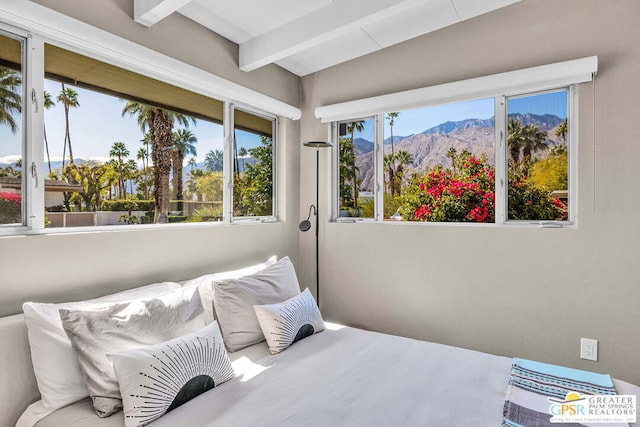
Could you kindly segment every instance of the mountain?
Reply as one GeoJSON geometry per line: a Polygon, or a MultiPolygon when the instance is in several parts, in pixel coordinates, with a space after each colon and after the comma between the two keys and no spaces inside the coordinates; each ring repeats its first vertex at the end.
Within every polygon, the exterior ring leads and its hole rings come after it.
{"type": "MultiPolygon", "coordinates": [[[[487,119],[469,119],[455,122],[449,121],[430,128],[420,133],[404,137],[394,137],[394,151],[403,150],[409,152],[414,158],[413,164],[405,166],[405,177],[414,172],[422,173],[428,168],[441,164],[445,167],[451,167],[451,162],[446,156],[448,149],[453,146],[459,152],[466,150],[478,157],[487,153],[489,163],[493,164],[494,160],[493,154],[495,117],[487,119]]],[[[361,191],[372,191],[374,187],[374,167],[373,142],[359,138],[354,141],[356,152],[356,165],[359,170],[359,175],[362,179],[361,191]]],[[[562,141],[555,134],[556,129],[565,120],[553,115],[542,115],[513,113],[509,115],[509,119],[515,119],[526,125],[532,124],[548,134],[547,145],[552,146],[562,141]]],[[[389,154],[391,150],[389,137],[385,142],[384,153],[389,154]]]]}

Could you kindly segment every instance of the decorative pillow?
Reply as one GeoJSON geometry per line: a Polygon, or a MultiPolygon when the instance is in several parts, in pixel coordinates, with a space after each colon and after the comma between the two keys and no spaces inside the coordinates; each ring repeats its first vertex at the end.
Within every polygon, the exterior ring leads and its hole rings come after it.
{"type": "Polygon", "coordinates": [[[155,298],[146,299],[111,305],[95,310],[75,310],[59,309],[63,326],[77,355],[85,381],[97,413],[101,417],[106,417],[120,409],[122,403],[116,376],[111,363],[107,358],[106,354],[147,346],[175,338],[200,329],[207,324],[197,288],[175,290],[155,298]]]}
{"type": "Polygon", "coordinates": [[[214,305],[218,321],[228,350],[234,352],[250,345],[263,341],[264,337],[252,306],[277,303],[292,297],[300,293],[299,285],[293,265],[287,256],[272,265],[259,272],[241,278],[220,280],[213,283],[214,295],[214,305]]]}
{"type": "Polygon", "coordinates": [[[271,265],[275,264],[278,258],[274,255],[265,261],[265,262],[239,269],[230,271],[208,274],[183,282],[182,283],[183,287],[198,286],[203,306],[208,317],[209,318],[208,323],[212,321],[216,318],[213,305],[213,294],[212,283],[217,280],[230,279],[238,278],[258,272],[271,265]]]}
{"type": "Polygon", "coordinates": [[[204,328],[184,336],[148,347],[108,355],[114,366],[118,379],[123,402],[125,427],[144,426],[191,399],[233,378],[234,372],[224,346],[217,322],[214,322],[204,328]]]}
{"type": "Polygon", "coordinates": [[[307,287],[302,293],[279,304],[259,305],[254,306],[256,315],[272,354],[279,353],[298,341],[316,333],[323,331],[325,327],[322,317],[315,300],[307,287]]]}
{"type": "Polygon", "coordinates": [[[110,304],[144,298],[165,293],[173,289],[181,289],[178,283],[167,282],[148,285],[92,300],[56,304],[27,302],[22,305],[28,330],[29,342],[34,371],[40,393],[43,408],[50,412],[87,397],[89,393],[81,372],[78,359],[62,326],[59,314],[59,308],[78,310],[91,309],[110,304]]]}

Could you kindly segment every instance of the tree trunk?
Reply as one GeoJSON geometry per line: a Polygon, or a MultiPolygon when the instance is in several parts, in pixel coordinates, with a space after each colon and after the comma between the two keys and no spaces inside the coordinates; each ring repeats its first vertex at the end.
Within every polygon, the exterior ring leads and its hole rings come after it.
{"type": "MultiPolygon", "coordinates": [[[[353,182],[353,205],[354,209],[358,209],[358,201],[359,191],[358,186],[357,171],[355,166],[355,164],[352,172],[353,182]]],[[[354,157],[355,159],[355,154],[354,157]]]]}
{"type": "Polygon", "coordinates": [[[173,178],[172,180],[174,195],[175,198],[178,202],[177,210],[182,211],[183,209],[183,184],[182,167],[184,156],[180,151],[173,151],[173,157],[172,161],[173,167],[173,178]]]}
{"type": "Polygon", "coordinates": [[[389,180],[388,184],[391,196],[395,196],[395,187],[396,189],[395,180],[395,170],[391,163],[390,163],[388,167],[389,180]]]}
{"type": "Polygon", "coordinates": [[[170,195],[169,179],[171,168],[171,155],[173,150],[172,121],[164,110],[158,108],[154,110],[153,119],[153,127],[155,167],[154,171],[155,195],[155,223],[168,223],[168,218],[170,195]]]}
{"type": "Polygon", "coordinates": [[[51,174],[51,164],[49,150],[48,141],[46,132],[46,128],[44,128],[44,139],[46,152],[48,165],[49,174],[51,174]]]}
{"type": "MultiPolygon", "coordinates": [[[[68,99],[66,95],[66,89],[64,83],[61,83],[62,89],[63,102],[65,117],[65,144],[69,143],[68,144],[69,150],[69,164],[72,165],[75,163],[73,157],[70,137],[69,116],[69,104],[68,99]]],[[[63,170],[64,168],[64,151],[63,153],[63,170]]]]}

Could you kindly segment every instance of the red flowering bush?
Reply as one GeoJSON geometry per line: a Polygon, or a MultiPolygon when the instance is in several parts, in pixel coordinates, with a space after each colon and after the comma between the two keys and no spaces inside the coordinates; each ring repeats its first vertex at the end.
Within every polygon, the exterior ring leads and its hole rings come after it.
{"type": "Polygon", "coordinates": [[[457,154],[454,149],[451,153],[453,168],[446,169],[439,165],[427,171],[426,175],[422,177],[415,177],[409,184],[402,201],[400,211],[403,218],[410,221],[457,222],[495,222],[494,167],[488,164],[486,157],[477,158],[467,151],[457,154]]]}
{"type": "Polygon", "coordinates": [[[21,211],[21,198],[20,194],[5,192],[0,192],[0,224],[7,224],[20,223],[22,218],[21,211]]]}
{"type": "MultiPolygon", "coordinates": [[[[440,165],[426,171],[425,176],[415,176],[410,180],[401,201],[400,210],[403,219],[407,221],[454,222],[476,222],[493,223],[495,219],[495,168],[488,163],[486,156],[478,158],[465,150],[459,154],[451,148],[448,156],[452,161],[452,167],[446,169],[440,165]]],[[[568,210],[566,204],[559,199],[550,198],[550,192],[536,187],[526,174],[524,169],[509,164],[508,219],[533,221],[542,220],[566,220],[568,210]]]]}
{"type": "Polygon", "coordinates": [[[549,191],[536,187],[532,181],[524,172],[516,168],[510,167],[509,174],[508,213],[508,220],[515,220],[539,221],[552,220],[566,220],[568,215],[568,208],[566,204],[559,199],[550,197],[549,191]]]}

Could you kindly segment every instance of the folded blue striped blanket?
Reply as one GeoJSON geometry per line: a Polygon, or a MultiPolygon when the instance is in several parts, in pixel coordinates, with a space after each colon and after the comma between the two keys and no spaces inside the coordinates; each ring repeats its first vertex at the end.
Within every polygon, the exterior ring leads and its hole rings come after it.
{"type": "Polygon", "coordinates": [[[571,426],[581,426],[582,424],[566,424],[551,423],[550,404],[549,398],[564,401],[568,393],[576,392],[582,395],[616,395],[611,376],[522,359],[514,358],[510,375],[503,415],[504,415],[502,427],[546,427],[571,426]]]}

